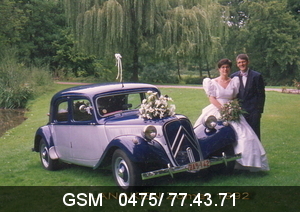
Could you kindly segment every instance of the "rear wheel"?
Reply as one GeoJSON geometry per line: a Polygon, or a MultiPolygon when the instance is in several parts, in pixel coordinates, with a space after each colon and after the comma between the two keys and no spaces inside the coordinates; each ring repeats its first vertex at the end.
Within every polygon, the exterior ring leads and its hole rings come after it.
{"type": "Polygon", "coordinates": [[[51,159],[49,154],[49,150],[44,139],[41,139],[40,142],[40,148],[39,150],[41,162],[43,167],[47,170],[54,170],[58,169],[58,160],[53,160],[51,159]]]}
{"type": "Polygon", "coordinates": [[[136,164],[131,161],[126,154],[126,153],[119,149],[118,149],[114,152],[112,160],[112,170],[115,181],[118,186],[125,190],[129,190],[136,186],[139,186],[141,183],[141,174],[140,170],[136,165],[136,164]]]}

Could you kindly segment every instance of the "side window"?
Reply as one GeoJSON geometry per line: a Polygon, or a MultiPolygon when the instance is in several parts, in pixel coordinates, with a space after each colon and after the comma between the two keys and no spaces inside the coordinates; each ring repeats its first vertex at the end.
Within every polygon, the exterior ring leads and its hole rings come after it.
{"type": "Polygon", "coordinates": [[[68,105],[68,101],[64,101],[60,103],[59,104],[57,109],[56,120],[59,122],[63,122],[68,121],[68,110],[69,112],[68,105]]]}
{"type": "Polygon", "coordinates": [[[73,119],[76,121],[88,121],[92,120],[92,114],[91,110],[90,103],[87,99],[75,99],[77,100],[73,100],[73,119]]]}

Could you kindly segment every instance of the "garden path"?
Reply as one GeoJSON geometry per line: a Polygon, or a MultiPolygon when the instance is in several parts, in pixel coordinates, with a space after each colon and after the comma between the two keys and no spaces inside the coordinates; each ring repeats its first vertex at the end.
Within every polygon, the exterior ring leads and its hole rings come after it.
{"type": "MultiPolygon", "coordinates": [[[[156,85],[157,87],[162,88],[181,88],[198,89],[203,89],[203,87],[202,86],[188,85],[156,85]]],[[[59,84],[63,84],[78,85],[87,85],[92,83],[71,82],[66,82],[58,81],[55,83],[59,84]]],[[[278,88],[265,88],[266,91],[273,91],[282,92],[282,89],[278,88]]],[[[295,91],[291,89],[290,89],[287,90],[293,92],[295,91]]]]}

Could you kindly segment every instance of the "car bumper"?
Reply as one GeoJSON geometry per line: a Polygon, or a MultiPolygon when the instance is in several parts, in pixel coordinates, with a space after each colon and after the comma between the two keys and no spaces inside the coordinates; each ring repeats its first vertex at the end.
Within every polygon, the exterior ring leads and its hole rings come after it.
{"type": "Polygon", "coordinates": [[[146,172],[141,174],[142,178],[142,180],[145,180],[163,176],[169,175],[173,176],[173,174],[184,172],[196,172],[202,169],[205,169],[210,167],[214,165],[225,163],[227,166],[227,162],[234,161],[241,158],[241,154],[237,154],[233,156],[228,156],[224,155],[221,157],[217,157],[210,159],[208,159],[191,163],[181,166],[170,167],[170,163],[168,168],[162,169],[146,172]]]}

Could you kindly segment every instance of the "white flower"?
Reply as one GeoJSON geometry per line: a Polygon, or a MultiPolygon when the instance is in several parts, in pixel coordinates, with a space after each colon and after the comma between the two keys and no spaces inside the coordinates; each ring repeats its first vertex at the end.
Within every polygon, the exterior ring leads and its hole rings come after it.
{"type": "Polygon", "coordinates": [[[225,121],[230,121],[239,122],[240,120],[240,116],[245,113],[247,113],[243,110],[242,110],[237,99],[234,99],[223,105],[220,111],[220,116],[221,114],[220,120],[225,121]]]}
{"type": "Polygon", "coordinates": [[[148,91],[147,93],[148,97],[142,101],[142,103],[139,111],[141,115],[141,117],[149,119],[156,118],[163,118],[167,116],[174,116],[175,114],[175,105],[171,104],[169,104],[169,101],[173,101],[170,97],[161,95],[158,99],[157,94],[157,92],[148,91]]]}

